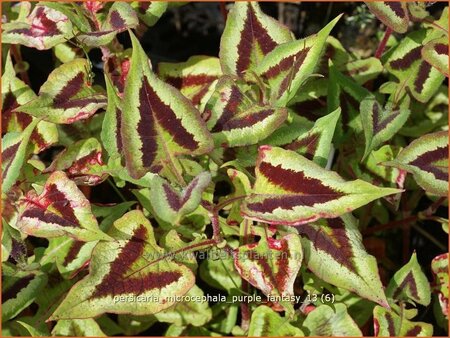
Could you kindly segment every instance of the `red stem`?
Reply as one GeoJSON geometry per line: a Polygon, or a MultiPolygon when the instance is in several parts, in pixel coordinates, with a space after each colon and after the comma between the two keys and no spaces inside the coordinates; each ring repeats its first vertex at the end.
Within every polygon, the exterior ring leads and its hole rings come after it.
{"type": "Polygon", "coordinates": [[[382,55],[387,43],[389,38],[392,33],[393,32],[391,28],[387,27],[387,28],[384,35],[382,40],[381,40],[379,45],[375,53],[375,57],[379,59],[380,59],[382,55]]]}
{"type": "MultiPolygon", "coordinates": [[[[20,50],[17,45],[11,45],[10,51],[14,59],[16,64],[20,64],[23,63],[20,50]]],[[[28,85],[30,85],[30,82],[29,77],[27,71],[22,71],[18,73],[20,74],[19,75],[24,82],[28,85]]]]}

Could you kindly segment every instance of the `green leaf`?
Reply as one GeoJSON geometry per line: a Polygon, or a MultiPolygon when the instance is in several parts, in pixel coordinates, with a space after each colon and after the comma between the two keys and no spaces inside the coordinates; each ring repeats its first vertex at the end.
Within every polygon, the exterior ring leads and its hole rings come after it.
{"type": "Polygon", "coordinates": [[[213,145],[212,139],[204,123],[201,119],[199,112],[188,99],[183,96],[179,91],[157,78],[150,68],[148,58],[135,36],[131,34],[133,52],[124,95],[123,110],[127,112],[122,118],[121,128],[123,147],[128,150],[125,153],[125,164],[132,178],[138,179],[149,171],[155,173],[160,171],[164,162],[173,161],[173,157],[180,154],[199,155],[209,152],[213,145]]]}
{"type": "Polygon", "coordinates": [[[106,334],[102,331],[100,327],[94,319],[90,318],[86,319],[59,320],[52,330],[52,335],[57,336],[76,336],[93,337],[106,336],[106,334]]]}
{"type": "Polygon", "coordinates": [[[143,21],[149,27],[154,25],[166,11],[170,3],[166,2],[154,1],[146,2],[136,1],[131,4],[137,12],[139,19],[143,21]]]}
{"type": "Polygon", "coordinates": [[[448,318],[449,291],[449,276],[448,272],[449,262],[449,254],[445,253],[438,256],[433,259],[431,263],[431,269],[433,274],[435,278],[435,282],[433,284],[433,290],[437,295],[439,305],[443,315],[448,318]]]}
{"type": "Polygon", "coordinates": [[[394,161],[384,162],[383,165],[395,167],[406,171],[412,174],[417,183],[426,191],[432,194],[440,196],[447,196],[448,192],[448,131],[442,131],[424,135],[415,140],[402,150],[394,161]]]}
{"type": "Polygon", "coordinates": [[[429,283],[417,260],[416,254],[414,252],[409,262],[396,272],[392,278],[386,291],[387,296],[396,300],[402,301],[402,300],[415,302],[426,306],[430,304],[431,300],[431,292],[429,283]]]}
{"type": "Polygon", "coordinates": [[[303,330],[307,336],[362,336],[362,332],[347,312],[347,309],[345,305],[337,302],[333,307],[326,305],[321,305],[308,314],[302,326],[303,330]]]}
{"type": "Polygon", "coordinates": [[[405,104],[402,104],[398,107],[389,101],[383,109],[374,96],[368,96],[360,103],[361,118],[366,144],[363,160],[369,155],[371,151],[376,149],[385,142],[391,139],[401,128],[405,123],[410,115],[410,111],[405,104]]]}
{"type": "Polygon", "coordinates": [[[272,224],[289,225],[296,225],[308,223],[321,218],[333,218],[353,210],[378,198],[395,193],[400,192],[400,190],[388,188],[379,188],[361,180],[347,182],[336,173],[325,169],[294,152],[275,147],[263,146],[259,148],[259,154],[256,167],[256,180],[252,193],[244,202],[241,208],[243,215],[247,218],[272,224]]]}
{"type": "Polygon", "coordinates": [[[279,45],[293,40],[293,37],[288,28],[262,12],[257,2],[236,2],[233,7],[228,13],[225,28],[221,38],[220,49],[219,55],[222,68],[225,74],[242,76],[250,70],[255,69],[265,56],[279,45]]]}
{"type": "Polygon", "coordinates": [[[372,2],[367,1],[366,4],[372,13],[381,21],[387,26],[393,30],[398,33],[404,33],[407,31],[409,22],[407,3],[398,1],[396,2],[372,2]]]}
{"type": "Polygon", "coordinates": [[[269,307],[264,305],[260,305],[253,311],[248,332],[248,336],[254,337],[259,336],[263,337],[276,336],[304,336],[303,332],[298,328],[290,324],[288,319],[282,317],[276,312],[269,307]]]}
{"type": "Polygon", "coordinates": [[[447,35],[440,38],[431,41],[425,44],[421,51],[422,58],[434,67],[448,78],[449,74],[448,68],[449,70],[448,55],[449,51],[448,44],[448,37],[447,35]]]}
{"type": "Polygon", "coordinates": [[[299,233],[302,237],[302,244],[304,255],[304,260],[310,270],[317,276],[323,280],[331,284],[356,293],[362,297],[373,301],[383,306],[387,306],[387,302],[379,275],[376,258],[367,253],[362,242],[362,237],[358,228],[356,219],[349,213],[338,218],[334,218],[305,224],[297,227],[299,233]]]}
{"type": "Polygon", "coordinates": [[[23,199],[19,200],[20,212],[17,224],[17,228],[24,233],[37,237],[49,238],[63,236],[67,235],[80,241],[111,240],[111,238],[99,229],[97,221],[91,211],[90,203],[81,191],[77,188],[76,184],[67,177],[64,172],[56,171],[49,176],[40,195],[33,190],[29,191],[23,199]]]}
{"type": "Polygon", "coordinates": [[[278,106],[283,106],[293,98],[303,83],[314,71],[322,54],[324,51],[327,37],[341,16],[339,16],[333,20],[318,33],[304,39],[282,44],[266,55],[263,60],[259,63],[255,71],[260,77],[268,82],[271,91],[270,98],[271,102],[276,102],[278,106]]]}
{"type": "Polygon", "coordinates": [[[100,242],[93,250],[91,259],[89,275],[73,287],[63,301],[52,315],[50,320],[85,318],[94,317],[106,312],[111,313],[142,315],[153,314],[168,308],[177,302],[175,296],[182,296],[190,290],[195,282],[195,278],[190,269],[183,265],[173,261],[169,257],[163,258],[166,253],[156,244],[152,226],[140,210],[129,212],[116,221],[108,233],[116,241],[108,242],[100,242]]]}
{"type": "Polygon", "coordinates": [[[401,316],[395,311],[386,309],[376,305],[373,312],[374,314],[374,333],[376,337],[397,336],[399,337],[404,336],[410,337],[423,336],[433,336],[433,326],[430,324],[422,322],[411,322],[406,317],[406,311],[403,311],[403,316],[401,316]]]}
{"type": "Polygon", "coordinates": [[[67,63],[63,64],[51,72],[46,82],[41,86],[38,98],[32,100],[16,109],[16,110],[42,119],[46,121],[61,124],[69,124],[79,120],[86,119],[93,115],[97,110],[106,106],[106,99],[103,94],[98,93],[90,86],[90,74],[89,76],[90,64],[86,59],[76,59],[67,63]]]}
{"type": "Polygon", "coordinates": [[[202,280],[206,282],[209,285],[220,290],[226,290],[230,294],[233,289],[240,288],[242,283],[240,276],[235,270],[233,258],[231,257],[224,251],[217,249],[217,251],[208,250],[208,259],[205,259],[200,265],[199,273],[202,280]]]}

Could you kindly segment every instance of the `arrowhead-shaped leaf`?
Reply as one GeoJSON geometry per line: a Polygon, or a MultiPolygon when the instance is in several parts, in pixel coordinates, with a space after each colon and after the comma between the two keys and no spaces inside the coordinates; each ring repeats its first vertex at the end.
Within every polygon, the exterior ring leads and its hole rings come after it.
{"type": "Polygon", "coordinates": [[[396,272],[392,278],[386,291],[387,296],[396,300],[412,301],[427,306],[431,300],[431,292],[429,283],[417,260],[416,254],[414,252],[409,262],[396,272]]]}
{"type": "Polygon", "coordinates": [[[161,170],[163,162],[169,160],[174,156],[182,154],[199,155],[209,152],[213,145],[212,139],[204,123],[201,119],[199,111],[194,107],[192,103],[177,90],[156,77],[150,68],[148,58],[135,36],[131,34],[133,52],[124,95],[123,109],[127,114],[123,114],[121,128],[123,147],[128,150],[125,153],[125,160],[127,168],[133,178],[139,178],[149,171],[155,173],[161,170]]]}
{"type": "Polygon", "coordinates": [[[294,40],[288,28],[262,12],[257,2],[236,2],[228,14],[225,28],[221,38],[220,50],[219,54],[222,67],[225,74],[242,76],[248,71],[253,69],[262,61],[263,57],[279,45],[294,40]]]}
{"type": "Polygon", "coordinates": [[[191,289],[195,282],[195,278],[191,270],[183,265],[163,257],[165,253],[163,249],[158,246],[154,237],[153,228],[142,212],[136,210],[128,213],[114,223],[108,234],[116,240],[109,242],[101,242],[94,248],[91,259],[89,275],[73,287],[51,317],[50,320],[94,317],[106,312],[123,314],[146,315],[156,313],[170,307],[176,302],[175,297],[184,295],[191,289]]]}
{"type": "Polygon", "coordinates": [[[60,12],[38,3],[29,16],[21,20],[2,24],[2,43],[17,44],[25,45],[25,46],[42,50],[48,49],[71,38],[73,35],[71,21],[65,15],[60,12]]]}
{"type": "Polygon", "coordinates": [[[410,322],[405,316],[405,311],[403,312],[403,316],[401,316],[393,310],[389,310],[380,306],[376,306],[373,311],[374,315],[374,335],[378,337],[384,337],[388,336],[395,337],[395,336],[399,337],[404,336],[408,337],[425,336],[425,337],[433,335],[433,326],[430,324],[422,322],[410,322]]]}
{"type": "Polygon", "coordinates": [[[339,119],[341,110],[339,108],[331,113],[317,120],[312,128],[308,132],[301,135],[294,141],[286,146],[286,149],[295,151],[323,167],[325,167],[327,163],[331,148],[331,144],[338,119],[339,119]]]}
{"type": "Polygon", "coordinates": [[[151,189],[150,202],[158,218],[173,225],[179,224],[180,219],[184,216],[194,211],[200,204],[203,191],[207,188],[211,180],[211,174],[208,172],[203,172],[194,178],[190,183],[181,193],[177,191],[171,186],[169,182],[158,176],[151,181],[151,189]]]}
{"type": "Polygon", "coordinates": [[[158,64],[158,74],[163,80],[176,88],[196,106],[200,105],[211,90],[212,85],[222,74],[219,59],[214,57],[200,56],[191,56],[186,62],[178,63],[172,63],[162,62],[158,64]]]}
{"type": "Polygon", "coordinates": [[[29,191],[25,197],[20,200],[20,211],[17,226],[22,232],[32,236],[49,238],[68,235],[80,241],[110,240],[110,237],[99,230],[97,221],[91,211],[90,203],[76,185],[76,184],[67,177],[64,172],[56,171],[47,179],[42,192],[39,196],[34,190],[29,191]]]}
{"type": "Polygon", "coordinates": [[[448,39],[447,35],[440,38],[429,42],[425,44],[421,51],[421,54],[424,60],[434,67],[447,77],[449,76],[449,63],[448,56],[449,52],[448,39]]]}
{"type": "Polygon", "coordinates": [[[78,185],[97,185],[104,181],[107,177],[102,159],[102,147],[98,140],[94,138],[91,138],[79,141],[71,145],[57,155],[53,162],[44,172],[65,171],[69,179],[73,180],[78,185]]]}
{"type": "Polygon", "coordinates": [[[349,213],[338,218],[317,221],[317,222],[304,224],[297,227],[299,233],[302,237],[302,243],[304,254],[304,260],[308,268],[317,276],[326,282],[344,289],[354,292],[363,297],[378,303],[383,306],[387,306],[387,301],[383,290],[383,286],[380,280],[376,259],[367,253],[362,243],[362,237],[358,228],[356,219],[349,213]]]}
{"type": "Polygon", "coordinates": [[[438,299],[443,315],[448,318],[449,302],[449,276],[448,272],[449,262],[449,254],[447,253],[436,257],[432,260],[431,267],[435,280],[433,284],[433,291],[438,293],[438,299]]]}
{"type": "Polygon", "coordinates": [[[386,162],[382,164],[392,166],[406,171],[413,174],[415,180],[423,189],[432,194],[443,196],[447,196],[448,192],[448,135],[447,131],[442,131],[434,133],[427,134],[415,140],[402,150],[394,161],[386,162]]]}
{"type": "Polygon", "coordinates": [[[214,141],[217,146],[225,146],[232,147],[256,144],[261,140],[267,137],[276,129],[280,126],[287,117],[287,110],[284,108],[278,108],[262,104],[255,102],[247,96],[237,82],[230,76],[223,76],[216,85],[215,90],[207,104],[206,111],[211,112],[208,121],[208,126],[213,134],[214,141]]]}
{"type": "Polygon", "coordinates": [[[409,18],[408,11],[406,2],[396,1],[382,1],[377,2],[373,1],[369,2],[367,0],[366,4],[372,13],[376,15],[377,18],[387,26],[393,30],[398,33],[404,33],[408,30],[409,18]]]}
{"type": "Polygon", "coordinates": [[[88,80],[89,62],[85,59],[76,59],[60,66],[53,71],[49,76],[47,80],[41,87],[37,98],[15,109],[50,122],[62,124],[69,124],[79,120],[88,118],[96,112],[97,110],[106,106],[106,99],[104,95],[97,93],[90,86],[88,80]]]}
{"type": "Polygon", "coordinates": [[[295,95],[302,84],[313,72],[318,65],[325,48],[327,38],[332,29],[339,19],[340,15],[332,21],[318,33],[304,39],[283,44],[277,47],[271,52],[265,56],[256,69],[256,73],[269,84],[271,92],[270,97],[271,102],[277,102],[277,104],[282,106],[288,102],[295,95]]]}
{"type": "Polygon", "coordinates": [[[259,150],[259,154],[256,167],[256,180],[252,193],[244,202],[241,209],[243,216],[247,218],[272,224],[295,225],[308,223],[321,218],[333,218],[351,211],[376,199],[388,195],[399,192],[397,189],[385,188],[379,188],[361,180],[347,182],[336,173],[325,169],[294,152],[275,147],[263,146],[259,150]]]}
{"type": "Polygon", "coordinates": [[[369,155],[371,151],[377,149],[380,145],[389,140],[398,132],[407,120],[410,114],[410,110],[403,104],[396,108],[392,103],[387,103],[385,108],[382,107],[373,96],[368,96],[360,103],[361,118],[366,144],[363,160],[369,155]]]}
{"type": "Polygon", "coordinates": [[[295,234],[288,234],[280,239],[266,238],[261,237],[258,243],[254,243],[241,246],[237,248],[234,257],[234,264],[239,274],[252,285],[261,290],[267,296],[280,297],[289,297],[294,295],[293,287],[295,279],[300,269],[303,257],[300,237],[295,234]]]}
{"type": "Polygon", "coordinates": [[[167,9],[170,3],[166,2],[154,1],[146,1],[144,2],[138,1],[132,3],[132,6],[136,9],[139,19],[143,21],[147,26],[153,26],[159,19],[164,13],[167,9]]]}
{"type": "Polygon", "coordinates": [[[253,311],[248,332],[248,336],[253,337],[286,336],[304,336],[303,332],[298,328],[290,324],[288,318],[283,318],[276,312],[269,307],[264,305],[259,306],[253,311]]]}

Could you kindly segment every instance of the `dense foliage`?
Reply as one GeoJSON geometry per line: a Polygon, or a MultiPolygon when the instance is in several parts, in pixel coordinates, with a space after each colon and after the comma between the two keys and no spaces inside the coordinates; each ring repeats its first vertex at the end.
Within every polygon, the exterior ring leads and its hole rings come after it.
{"type": "Polygon", "coordinates": [[[337,16],[315,34],[299,39],[284,25],[265,13],[257,2],[238,2],[229,7],[217,56],[192,55],[186,62],[151,62],[141,41],[164,14],[178,9],[183,3],[147,2],[86,2],[82,3],[44,2],[3,3],[2,46],[2,335],[45,336],[164,335],[337,336],[415,336],[446,335],[448,322],[448,223],[446,210],[448,189],[448,7],[431,12],[425,3],[378,2],[358,5],[358,12],[345,22],[354,25],[376,22],[378,47],[365,56],[347,50],[333,33],[344,18],[337,16]],[[24,48],[51,52],[54,67],[36,94],[30,84],[31,69],[21,56],[24,48]],[[92,52],[101,52],[102,76],[95,76],[92,52]],[[424,247],[436,258],[425,258],[414,248],[424,247]],[[410,242],[412,229],[420,235],[420,242],[410,242]]]}

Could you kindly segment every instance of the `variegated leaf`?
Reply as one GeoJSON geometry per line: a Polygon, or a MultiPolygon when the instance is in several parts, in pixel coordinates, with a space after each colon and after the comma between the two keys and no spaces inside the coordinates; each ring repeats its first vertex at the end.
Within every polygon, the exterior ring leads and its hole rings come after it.
{"type": "Polygon", "coordinates": [[[447,35],[440,38],[431,41],[425,44],[421,51],[422,58],[439,71],[447,77],[449,77],[449,62],[448,58],[449,52],[448,39],[447,35]]]}
{"type": "Polygon", "coordinates": [[[295,152],[275,147],[263,146],[259,150],[259,154],[256,166],[256,181],[253,188],[253,192],[244,202],[241,208],[242,213],[246,218],[273,224],[296,225],[308,223],[321,218],[333,218],[353,210],[374,200],[401,191],[396,189],[376,187],[362,180],[358,180],[347,182],[336,173],[323,168],[295,152]]]}
{"type": "Polygon", "coordinates": [[[345,74],[351,77],[359,84],[363,84],[378,77],[378,76],[383,70],[383,66],[380,61],[380,60],[374,57],[369,58],[356,60],[345,63],[344,65],[340,67],[345,74]]]}
{"type": "Polygon", "coordinates": [[[49,167],[43,172],[65,171],[69,179],[73,180],[78,185],[97,185],[104,181],[108,176],[102,160],[102,147],[98,140],[94,138],[90,138],[88,139],[79,141],[71,145],[57,155],[49,167]]]}
{"type": "Polygon", "coordinates": [[[336,124],[340,116],[340,108],[337,108],[335,111],[317,120],[312,128],[308,132],[301,135],[294,141],[284,148],[295,151],[323,167],[326,166],[332,145],[331,144],[336,126],[336,124]]]}
{"type": "Polygon", "coordinates": [[[146,1],[144,2],[140,1],[136,1],[132,3],[133,8],[135,8],[137,12],[139,19],[143,21],[147,26],[153,26],[165,12],[167,10],[169,3],[160,1],[146,1]]]}
{"type": "Polygon", "coordinates": [[[17,44],[25,45],[25,46],[42,50],[48,49],[71,38],[73,34],[71,21],[65,15],[58,11],[38,3],[31,13],[25,19],[2,24],[2,43],[17,44]]]}
{"type": "Polygon", "coordinates": [[[170,224],[178,225],[182,217],[194,211],[200,204],[203,191],[207,188],[211,180],[211,174],[208,172],[203,172],[194,178],[186,188],[181,193],[177,191],[171,186],[169,182],[158,176],[151,181],[151,189],[150,202],[155,212],[155,216],[170,224]]]}
{"type": "Polygon", "coordinates": [[[322,220],[312,223],[307,223],[297,227],[298,232],[302,237],[302,244],[304,255],[304,260],[308,268],[317,276],[326,282],[353,292],[364,298],[371,300],[383,306],[387,306],[387,302],[379,275],[376,258],[367,253],[362,243],[362,237],[358,228],[356,219],[350,214],[346,214],[338,218],[322,220]]]}
{"type": "Polygon", "coordinates": [[[154,237],[153,228],[142,212],[137,210],[129,212],[116,221],[108,234],[116,240],[109,242],[101,242],[94,248],[91,259],[89,275],[73,286],[66,297],[51,316],[50,320],[81,318],[91,318],[106,312],[110,313],[144,315],[156,313],[170,307],[176,302],[175,297],[184,295],[195,285],[195,277],[189,268],[168,258],[163,258],[165,251],[158,246],[154,237]]]}
{"type": "Polygon", "coordinates": [[[338,16],[316,34],[304,39],[282,44],[266,55],[255,70],[257,74],[269,84],[270,88],[270,100],[278,105],[282,106],[290,101],[295,95],[300,87],[304,82],[313,72],[318,65],[325,48],[327,38],[332,29],[341,16],[338,16]]]}
{"type": "Polygon", "coordinates": [[[436,257],[432,260],[431,267],[434,276],[433,291],[437,293],[438,301],[443,315],[448,319],[449,301],[449,276],[448,272],[449,264],[449,254],[445,253],[436,257]]]}
{"type": "Polygon", "coordinates": [[[410,301],[421,304],[425,306],[429,305],[431,298],[431,292],[429,283],[417,260],[417,256],[414,252],[409,262],[396,272],[392,278],[386,291],[386,296],[397,300],[410,301]]]}
{"type": "Polygon", "coordinates": [[[76,184],[67,177],[64,172],[59,171],[55,171],[48,178],[41,194],[39,195],[33,190],[29,191],[24,198],[19,201],[20,208],[20,212],[17,224],[17,228],[21,231],[31,236],[49,238],[67,235],[79,241],[112,240],[109,236],[100,231],[97,221],[91,211],[90,203],[81,191],[77,188],[76,184]]]}
{"type": "Polygon", "coordinates": [[[384,65],[388,71],[398,78],[400,82],[400,86],[405,86],[411,93],[414,98],[421,102],[426,102],[436,93],[445,77],[440,71],[433,67],[427,62],[423,60],[421,52],[423,44],[427,42],[427,31],[424,29],[415,31],[403,38],[384,65]]]}
{"type": "MultiPolygon", "coordinates": [[[[234,188],[234,191],[232,196],[233,198],[247,195],[251,191],[251,186],[250,181],[247,175],[242,172],[235,169],[228,169],[227,172],[229,178],[234,188]]],[[[240,212],[240,205],[242,201],[238,200],[232,204],[227,218],[227,224],[232,225],[239,225],[244,220],[240,212]]]]}
{"type": "Polygon", "coordinates": [[[154,173],[160,171],[165,161],[171,161],[173,156],[182,154],[199,155],[209,152],[213,145],[212,138],[200,116],[199,112],[188,99],[183,96],[179,91],[157,78],[150,68],[148,58],[135,36],[131,34],[133,49],[131,64],[124,95],[123,110],[127,112],[122,118],[121,128],[123,147],[128,150],[125,153],[125,162],[130,175],[134,178],[140,178],[149,171],[154,173]]]}
{"type": "Polygon", "coordinates": [[[295,326],[289,323],[289,319],[281,317],[280,315],[269,307],[265,305],[260,305],[253,311],[248,332],[248,336],[253,337],[288,336],[304,336],[303,332],[295,326]]]}
{"type": "Polygon", "coordinates": [[[87,319],[59,320],[53,328],[52,333],[53,336],[72,336],[95,337],[103,337],[107,335],[101,330],[99,325],[94,318],[89,318],[87,319]]]}
{"type": "Polygon", "coordinates": [[[402,150],[394,161],[384,162],[383,165],[392,166],[401,169],[413,174],[415,180],[423,189],[432,194],[442,196],[447,196],[448,192],[448,131],[434,132],[436,133],[427,134],[415,140],[402,150]]]}
{"type": "Polygon", "coordinates": [[[40,120],[35,118],[21,133],[15,132],[6,134],[2,139],[2,192],[5,193],[13,186],[21,173],[21,169],[26,159],[31,153],[31,149],[29,149],[29,141],[33,131],[40,120]]]}
{"type": "MultiPolygon", "coordinates": [[[[4,74],[3,73],[1,82],[2,88],[2,110],[1,114],[2,120],[2,135],[8,132],[22,132],[35,118],[32,117],[19,111],[12,111],[20,106],[36,98],[34,92],[21,80],[17,78],[9,52],[6,59],[4,74]]],[[[34,145],[33,153],[39,153],[58,141],[58,132],[55,125],[45,121],[40,121],[32,133],[30,140],[34,145]]]]}
{"type": "Polygon", "coordinates": [[[73,61],[63,64],[51,72],[47,80],[41,87],[37,98],[14,110],[23,112],[50,122],[62,124],[69,124],[79,120],[88,118],[94,114],[97,110],[106,106],[106,97],[102,94],[96,92],[89,84],[89,62],[85,59],[75,59],[73,61]]]}
{"type": "Polygon", "coordinates": [[[374,317],[374,335],[378,337],[384,337],[388,336],[395,337],[414,337],[418,336],[425,337],[433,335],[433,326],[430,324],[422,322],[412,322],[406,318],[405,313],[407,311],[403,311],[403,316],[401,316],[395,311],[378,306],[376,306],[373,311],[374,317]]]}
{"type": "Polygon", "coordinates": [[[294,40],[288,28],[262,12],[257,2],[236,2],[231,10],[228,14],[225,28],[221,38],[220,49],[219,55],[222,68],[225,74],[242,76],[250,70],[254,70],[266,55],[279,45],[294,40]]]}
{"type": "MultiPolygon", "coordinates": [[[[374,96],[368,96],[360,103],[361,120],[364,132],[365,140],[365,150],[363,160],[369,155],[371,151],[376,149],[385,142],[391,139],[401,128],[405,123],[410,115],[410,111],[405,103],[400,104],[397,108],[392,102],[388,102],[384,108],[379,104],[374,96]]],[[[409,100],[404,102],[409,103],[409,100]]]]}
{"type": "Polygon", "coordinates": [[[201,105],[204,99],[208,97],[208,93],[211,93],[212,85],[222,74],[219,59],[214,57],[200,56],[191,56],[186,62],[176,63],[161,62],[158,66],[158,75],[165,81],[179,90],[185,96],[190,99],[193,104],[197,106],[201,105]]]}
{"type": "Polygon", "coordinates": [[[208,114],[207,125],[213,134],[214,142],[217,146],[228,147],[242,146],[255,144],[267,137],[276,129],[280,126],[287,117],[287,110],[284,108],[279,108],[268,105],[261,104],[256,102],[244,93],[244,84],[234,80],[231,76],[223,76],[216,85],[215,91],[208,102],[205,110],[208,114]]]}
{"type": "Polygon", "coordinates": [[[382,1],[384,2],[367,1],[366,4],[372,13],[381,21],[387,26],[396,32],[400,33],[404,33],[407,31],[409,23],[409,18],[407,6],[407,2],[397,1],[382,1]]]}
{"type": "Polygon", "coordinates": [[[307,336],[326,336],[333,337],[354,336],[352,337],[362,336],[362,332],[347,311],[347,307],[343,303],[338,303],[331,306],[324,304],[319,306],[310,312],[303,323],[302,328],[306,335],[307,336]]]}
{"type": "MultiPolygon", "coordinates": [[[[263,294],[269,297],[292,297],[294,294],[293,285],[302,264],[303,255],[300,237],[295,234],[289,234],[279,239],[267,238],[261,237],[258,243],[254,243],[241,246],[237,248],[234,254],[234,264],[241,277],[246,280],[252,285],[261,290],[263,294]]],[[[286,306],[283,301],[279,304],[286,306]]]]}

